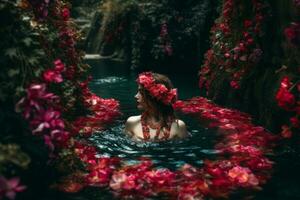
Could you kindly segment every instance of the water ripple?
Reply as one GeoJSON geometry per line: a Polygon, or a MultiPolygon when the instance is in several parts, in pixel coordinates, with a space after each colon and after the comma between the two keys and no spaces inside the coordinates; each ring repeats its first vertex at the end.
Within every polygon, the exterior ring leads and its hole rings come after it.
{"type": "MultiPolygon", "coordinates": [[[[135,163],[139,157],[147,157],[152,159],[156,165],[173,168],[180,166],[185,163],[196,165],[202,165],[204,159],[210,159],[219,153],[213,149],[212,138],[212,133],[205,131],[205,129],[196,131],[199,133],[193,135],[189,138],[179,141],[153,142],[140,142],[132,141],[124,132],[124,121],[118,121],[117,125],[104,131],[95,133],[90,139],[99,150],[100,153],[107,156],[115,156],[120,157],[127,163],[135,163]],[[211,137],[204,137],[208,139],[203,139],[203,134],[211,137]]],[[[190,131],[195,133],[195,130],[190,131]]]]}

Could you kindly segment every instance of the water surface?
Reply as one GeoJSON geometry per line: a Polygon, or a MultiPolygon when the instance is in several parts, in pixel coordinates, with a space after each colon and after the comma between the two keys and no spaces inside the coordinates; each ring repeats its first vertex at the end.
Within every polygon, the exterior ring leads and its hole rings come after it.
{"type": "MultiPolygon", "coordinates": [[[[137,88],[136,82],[135,81],[136,75],[133,74],[126,77],[124,76],[120,76],[94,77],[93,81],[90,84],[91,91],[104,98],[114,98],[119,100],[123,115],[110,127],[106,130],[95,134],[89,139],[98,147],[101,156],[116,156],[122,158],[122,160],[130,164],[137,163],[140,157],[147,157],[151,159],[157,167],[167,167],[171,169],[175,169],[186,163],[200,167],[202,164],[204,159],[211,159],[218,153],[213,149],[215,138],[214,132],[206,128],[202,127],[193,119],[179,114],[178,117],[185,121],[189,132],[191,136],[183,140],[178,140],[162,142],[140,142],[132,141],[124,132],[124,123],[129,116],[141,114],[140,112],[136,107],[136,102],[134,98],[137,88]]],[[[184,82],[176,81],[174,83],[175,87],[178,87],[180,99],[186,99],[195,96],[195,88],[184,82]]]]}

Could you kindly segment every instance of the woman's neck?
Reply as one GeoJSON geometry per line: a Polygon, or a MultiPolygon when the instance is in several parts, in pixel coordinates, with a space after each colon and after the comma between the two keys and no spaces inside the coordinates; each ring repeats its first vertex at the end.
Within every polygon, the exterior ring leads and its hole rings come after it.
{"type": "Polygon", "coordinates": [[[161,116],[158,114],[160,113],[148,111],[146,112],[144,112],[145,118],[146,120],[150,122],[157,123],[161,122],[161,116]]]}

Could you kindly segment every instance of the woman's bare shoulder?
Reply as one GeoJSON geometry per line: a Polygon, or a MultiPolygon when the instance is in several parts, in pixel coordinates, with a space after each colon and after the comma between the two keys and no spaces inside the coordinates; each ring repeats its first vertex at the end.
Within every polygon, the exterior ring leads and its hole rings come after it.
{"type": "Polygon", "coordinates": [[[127,120],[126,122],[131,123],[135,123],[140,121],[141,117],[141,115],[137,115],[139,116],[130,116],[127,120]]]}
{"type": "Polygon", "coordinates": [[[187,130],[185,122],[179,119],[176,119],[175,122],[176,126],[175,124],[176,129],[175,127],[175,132],[176,136],[180,138],[184,138],[188,136],[187,130]]]}
{"type": "Polygon", "coordinates": [[[179,127],[184,128],[186,127],[185,123],[183,123],[185,122],[179,119],[176,120],[179,127]]]}
{"type": "Polygon", "coordinates": [[[128,118],[126,122],[126,126],[131,126],[135,125],[139,123],[141,118],[141,115],[137,115],[139,116],[132,116],[128,118]]]}
{"type": "Polygon", "coordinates": [[[133,131],[138,124],[139,124],[141,116],[140,115],[138,116],[132,116],[127,119],[125,125],[125,131],[128,135],[133,136],[134,136],[134,131],[133,131]]]}

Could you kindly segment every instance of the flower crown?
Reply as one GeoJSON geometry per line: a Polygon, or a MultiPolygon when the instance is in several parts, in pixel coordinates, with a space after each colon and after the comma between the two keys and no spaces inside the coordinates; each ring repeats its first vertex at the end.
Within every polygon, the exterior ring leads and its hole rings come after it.
{"type": "Polygon", "coordinates": [[[170,90],[164,85],[155,83],[155,80],[152,73],[150,72],[142,72],[138,77],[137,81],[142,87],[148,91],[150,95],[163,103],[163,104],[168,105],[172,104],[177,98],[177,89],[170,89],[170,90]]]}

